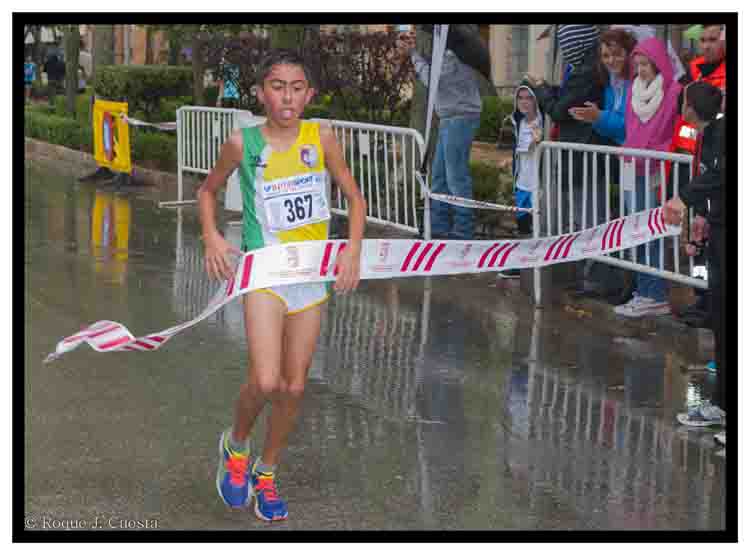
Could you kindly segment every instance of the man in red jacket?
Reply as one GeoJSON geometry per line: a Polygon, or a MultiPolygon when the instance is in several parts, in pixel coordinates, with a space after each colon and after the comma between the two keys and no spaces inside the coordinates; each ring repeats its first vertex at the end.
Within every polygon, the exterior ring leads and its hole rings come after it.
{"type": "MultiPolygon", "coordinates": [[[[689,72],[692,81],[704,81],[724,91],[726,78],[725,59],[725,44],[722,25],[704,25],[700,40],[700,45],[703,55],[695,59],[690,63],[689,72]]],[[[676,152],[695,154],[697,130],[680,116],[676,125],[670,150],[676,152]]]]}

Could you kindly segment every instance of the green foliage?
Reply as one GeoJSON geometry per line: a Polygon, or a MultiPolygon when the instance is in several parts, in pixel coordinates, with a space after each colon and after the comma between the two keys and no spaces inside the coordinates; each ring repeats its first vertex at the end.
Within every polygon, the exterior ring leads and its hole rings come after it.
{"type": "Polygon", "coordinates": [[[501,169],[493,165],[480,162],[475,162],[470,164],[470,168],[473,182],[473,193],[474,199],[487,202],[504,204],[509,205],[513,204],[513,192],[512,177],[509,171],[501,169]]]}
{"type": "MultiPolygon", "coordinates": [[[[76,113],[76,120],[84,124],[90,124],[91,97],[92,91],[88,87],[84,92],[77,95],[75,107],[76,113]]],[[[66,108],[66,99],[64,95],[58,95],[55,99],[54,114],[61,117],[70,117],[66,108]]]]}
{"type": "Polygon", "coordinates": [[[25,110],[25,136],[74,149],[93,151],[93,134],[90,126],[83,126],[77,121],[71,118],[65,118],[52,114],[48,114],[35,110],[25,110]]]}
{"type": "Polygon", "coordinates": [[[94,86],[97,96],[108,100],[128,102],[130,113],[135,113],[140,110],[146,114],[148,119],[158,114],[160,101],[164,98],[190,95],[192,91],[192,69],[188,67],[155,65],[122,65],[118,66],[104,66],[97,68],[94,86]]]}
{"type": "Polygon", "coordinates": [[[512,97],[484,97],[482,100],[482,110],[480,127],[477,133],[477,139],[490,142],[496,142],[503,119],[512,113],[513,107],[513,101],[512,97]]]}
{"type": "MultiPolygon", "coordinates": [[[[47,142],[86,152],[93,153],[93,132],[91,126],[71,118],[66,118],[47,113],[43,107],[35,107],[25,109],[25,136],[47,142]]],[[[141,163],[155,169],[174,172],[177,166],[177,139],[175,134],[149,131],[131,128],[131,156],[134,163],[141,163]]]]}
{"type": "Polygon", "coordinates": [[[333,119],[332,114],[330,108],[324,105],[318,104],[311,104],[306,107],[302,118],[307,119],[319,118],[323,119],[333,119]]]}
{"type": "Polygon", "coordinates": [[[175,133],[168,133],[156,131],[148,131],[140,129],[131,129],[131,156],[133,161],[153,161],[149,166],[162,171],[176,172],[177,168],[177,138],[175,133]]]}

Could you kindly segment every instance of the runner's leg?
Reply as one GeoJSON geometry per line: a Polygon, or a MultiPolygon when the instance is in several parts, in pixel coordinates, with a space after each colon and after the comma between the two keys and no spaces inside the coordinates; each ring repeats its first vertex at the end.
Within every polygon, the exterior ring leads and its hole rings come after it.
{"type": "Polygon", "coordinates": [[[302,312],[287,316],[285,321],[282,360],[282,393],[272,400],[272,408],[263,451],[262,460],[265,464],[272,465],[278,464],[280,452],[286,445],[288,437],[294,427],[301,404],[308,373],[319,337],[322,310],[320,305],[302,312]]]}
{"type": "Polygon", "coordinates": [[[248,437],[258,415],[266,402],[279,393],[281,382],[281,353],[286,307],[279,298],[263,292],[250,292],[243,297],[246,335],[248,348],[248,380],[241,388],[239,397],[236,403],[233,427],[235,441],[243,441],[248,437]]]}

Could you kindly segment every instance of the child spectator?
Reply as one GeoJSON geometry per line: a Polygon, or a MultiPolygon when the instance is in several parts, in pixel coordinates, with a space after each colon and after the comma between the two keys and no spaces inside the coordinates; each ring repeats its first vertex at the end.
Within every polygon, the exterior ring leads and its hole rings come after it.
{"type": "MultiPolygon", "coordinates": [[[[629,91],[626,108],[626,138],[623,147],[645,150],[667,151],[671,141],[672,133],[678,114],[678,100],[682,87],[677,80],[665,44],[657,38],[650,38],[638,43],[633,52],[633,60],[637,74],[629,91]]],[[[645,160],[639,159],[634,161],[625,157],[626,174],[634,177],[622,176],[626,213],[633,213],[657,206],[657,191],[660,184],[660,162],[651,162],[647,176],[645,160]]],[[[614,308],[616,313],[628,317],[639,317],[647,315],[663,315],[671,312],[667,297],[666,280],[640,271],[636,276],[636,290],[631,300],[614,308]]],[[[646,264],[645,248],[649,249],[649,264],[653,267],[659,267],[659,241],[653,241],[646,246],[637,247],[637,263],[646,264]]]]}
{"type": "MultiPolygon", "coordinates": [[[[517,88],[514,97],[514,110],[512,114],[513,134],[513,161],[512,168],[514,183],[514,193],[516,206],[520,208],[532,208],[532,193],[536,184],[535,171],[533,164],[533,157],[535,146],[543,140],[544,122],[544,114],[541,110],[533,90],[525,84],[517,88]]],[[[532,218],[530,213],[520,211],[517,215],[518,228],[520,232],[527,235],[531,233],[532,218]]]]}
{"type": "MultiPolygon", "coordinates": [[[[515,205],[520,208],[532,208],[532,195],[537,183],[536,174],[539,170],[533,166],[535,145],[543,140],[544,120],[544,114],[541,110],[533,91],[528,85],[523,84],[515,90],[514,101],[514,109],[511,115],[513,130],[513,154],[512,169],[514,184],[515,205]]],[[[531,234],[532,217],[530,213],[519,211],[516,215],[519,233],[527,235],[531,234]]],[[[515,278],[520,276],[520,270],[515,269],[501,272],[497,276],[509,278],[515,278]]]]}

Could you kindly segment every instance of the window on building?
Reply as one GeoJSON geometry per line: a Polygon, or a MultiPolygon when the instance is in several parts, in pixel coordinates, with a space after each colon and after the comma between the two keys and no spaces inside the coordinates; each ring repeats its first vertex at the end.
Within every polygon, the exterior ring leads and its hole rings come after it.
{"type": "Polygon", "coordinates": [[[511,59],[509,80],[514,83],[520,81],[525,73],[528,71],[529,61],[529,25],[514,25],[511,29],[511,59]]]}

